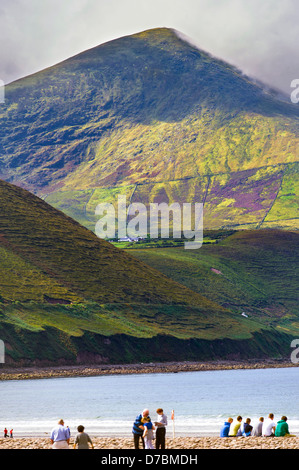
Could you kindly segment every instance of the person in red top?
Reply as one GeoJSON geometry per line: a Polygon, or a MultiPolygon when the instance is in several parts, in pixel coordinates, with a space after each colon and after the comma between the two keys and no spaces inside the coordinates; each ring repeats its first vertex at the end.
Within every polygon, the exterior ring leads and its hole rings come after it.
{"type": "Polygon", "coordinates": [[[5,427],[4,432],[4,437],[8,437],[8,431],[5,427]]]}

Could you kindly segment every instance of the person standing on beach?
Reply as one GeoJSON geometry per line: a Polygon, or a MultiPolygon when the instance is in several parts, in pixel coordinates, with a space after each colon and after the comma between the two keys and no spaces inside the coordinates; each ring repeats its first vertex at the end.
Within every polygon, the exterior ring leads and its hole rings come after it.
{"type": "Polygon", "coordinates": [[[145,448],[144,437],[143,439],[144,426],[142,422],[143,417],[144,418],[148,418],[149,416],[149,411],[148,409],[144,409],[142,413],[143,414],[138,415],[135,420],[133,424],[133,428],[132,430],[134,441],[134,447],[135,449],[139,449],[139,442],[141,438],[143,448],[145,448]]]}
{"type": "Polygon", "coordinates": [[[168,424],[167,416],[164,413],[162,408],[158,408],[156,411],[158,416],[157,421],[154,423],[156,427],[156,449],[165,449],[165,445],[166,427],[168,424]]]}
{"type": "Polygon", "coordinates": [[[5,427],[4,432],[4,438],[8,437],[8,431],[5,427]]]}
{"type": "Polygon", "coordinates": [[[90,437],[87,433],[84,432],[84,426],[80,425],[77,428],[78,433],[76,436],[74,445],[74,449],[76,449],[76,445],[78,445],[78,449],[89,449],[89,444],[90,444],[92,449],[94,449],[94,447],[92,441],[90,437]]]}
{"type": "Polygon", "coordinates": [[[69,447],[70,435],[70,431],[69,427],[65,427],[63,419],[62,419],[58,421],[58,425],[51,431],[51,437],[52,449],[68,449],[69,447]]]}
{"type": "Polygon", "coordinates": [[[11,429],[10,432],[10,438],[13,438],[13,429],[11,429]]]}
{"type": "Polygon", "coordinates": [[[143,437],[145,445],[145,449],[154,449],[153,442],[154,436],[154,432],[155,428],[151,421],[149,417],[145,418],[142,418],[141,422],[143,423],[144,427],[143,437]]]}

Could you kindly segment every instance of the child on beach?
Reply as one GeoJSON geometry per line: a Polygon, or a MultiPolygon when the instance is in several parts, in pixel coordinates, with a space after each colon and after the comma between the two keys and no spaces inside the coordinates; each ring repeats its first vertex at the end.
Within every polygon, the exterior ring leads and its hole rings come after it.
{"type": "Polygon", "coordinates": [[[141,418],[143,419],[141,421],[144,427],[144,429],[143,436],[145,445],[145,449],[154,449],[153,443],[154,437],[154,433],[155,427],[152,423],[149,417],[145,418],[141,418]]]}
{"type": "Polygon", "coordinates": [[[80,425],[77,428],[78,433],[76,436],[74,446],[74,450],[76,447],[76,445],[78,445],[78,449],[89,449],[89,443],[91,446],[93,450],[94,448],[92,441],[90,437],[87,433],[84,432],[84,426],[80,425]]]}

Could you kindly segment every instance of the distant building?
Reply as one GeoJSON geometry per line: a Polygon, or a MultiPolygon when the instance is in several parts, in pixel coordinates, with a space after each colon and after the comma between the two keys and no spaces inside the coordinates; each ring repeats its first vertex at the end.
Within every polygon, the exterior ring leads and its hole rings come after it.
{"type": "Polygon", "coordinates": [[[135,238],[127,237],[121,237],[123,238],[119,238],[118,241],[119,242],[133,242],[133,241],[137,242],[143,239],[140,237],[133,237],[135,238]]]}

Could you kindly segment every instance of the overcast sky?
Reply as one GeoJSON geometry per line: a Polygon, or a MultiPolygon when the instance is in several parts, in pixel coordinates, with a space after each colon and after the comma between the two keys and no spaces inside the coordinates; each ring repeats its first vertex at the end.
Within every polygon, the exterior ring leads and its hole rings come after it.
{"type": "Polygon", "coordinates": [[[118,37],[157,27],[166,27],[175,28],[191,38],[202,49],[237,66],[247,74],[260,79],[265,83],[289,93],[291,80],[299,78],[299,0],[0,0],[0,80],[7,83],[61,61],[82,51],[118,37]]]}

